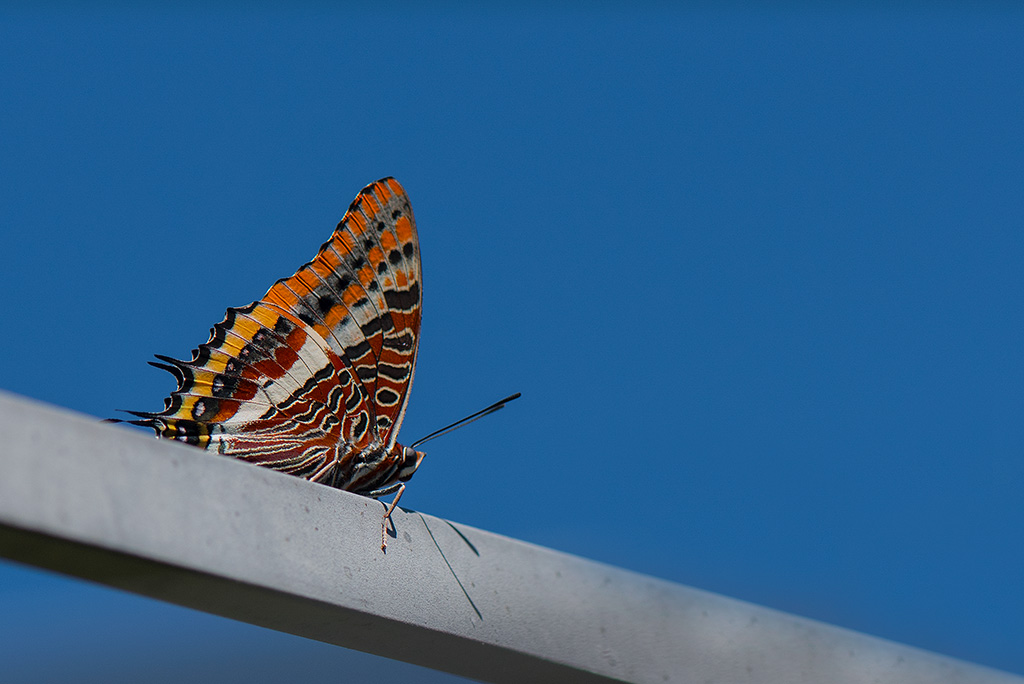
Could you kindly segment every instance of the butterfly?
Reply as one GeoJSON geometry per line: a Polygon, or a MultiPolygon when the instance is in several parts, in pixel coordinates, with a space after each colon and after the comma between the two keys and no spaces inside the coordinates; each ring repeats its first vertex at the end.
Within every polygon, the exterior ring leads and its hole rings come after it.
{"type": "Polygon", "coordinates": [[[241,308],[229,308],[223,321],[213,326],[209,340],[195,349],[189,362],[160,355],[150,364],[174,374],[177,384],[161,412],[128,412],[138,418],[126,422],[154,429],[158,437],[187,443],[203,449],[374,498],[397,492],[382,521],[382,550],[387,550],[383,530],[406,484],[424,459],[424,453],[397,443],[414,376],[421,321],[422,281],[419,243],[410,200],[399,182],[389,176],[364,187],[358,194],[334,232],[313,259],[288,278],[278,280],[261,299],[241,308]]]}

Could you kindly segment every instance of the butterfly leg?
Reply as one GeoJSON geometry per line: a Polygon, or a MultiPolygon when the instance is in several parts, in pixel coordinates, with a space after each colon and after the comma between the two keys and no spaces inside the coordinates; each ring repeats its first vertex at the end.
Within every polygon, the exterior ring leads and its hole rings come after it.
{"type": "MultiPolygon", "coordinates": [[[[398,488],[395,496],[393,500],[387,508],[382,519],[382,542],[381,546],[382,552],[386,553],[386,530],[387,524],[403,493],[406,485],[403,482],[398,488]]],[[[392,525],[394,524],[392,520],[392,525]]]]}

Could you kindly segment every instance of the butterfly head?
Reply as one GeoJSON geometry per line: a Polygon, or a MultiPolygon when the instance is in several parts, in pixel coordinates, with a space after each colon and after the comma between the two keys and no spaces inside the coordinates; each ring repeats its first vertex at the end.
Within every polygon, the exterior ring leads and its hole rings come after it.
{"type": "Polygon", "coordinates": [[[425,452],[421,452],[409,447],[396,444],[394,448],[399,454],[399,462],[397,472],[397,480],[404,483],[410,479],[417,469],[425,456],[425,452]]]}

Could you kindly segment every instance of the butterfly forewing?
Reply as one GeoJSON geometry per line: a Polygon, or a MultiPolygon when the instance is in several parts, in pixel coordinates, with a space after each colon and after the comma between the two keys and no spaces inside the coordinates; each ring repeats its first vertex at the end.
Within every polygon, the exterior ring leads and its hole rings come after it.
{"type": "Polygon", "coordinates": [[[388,177],[363,189],[317,256],[290,277],[276,282],[262,299],[246,307],[229,309],[224,320],[213,327],[209,341],[199,347],[188,362],[162,357],[159,366],[175,374],[179,384],[160,413],[135,413],[142,419],[134,422],[155,429],[159,435],[342,488],[358,489],[355,480],[387,483],[387,475],[370,476],[366,471],[375,467],[366,454],[386,454],[396,443],[414,373],[420,325],[421,277],[419,246],[411,206],[402,186],[388,177]]]}

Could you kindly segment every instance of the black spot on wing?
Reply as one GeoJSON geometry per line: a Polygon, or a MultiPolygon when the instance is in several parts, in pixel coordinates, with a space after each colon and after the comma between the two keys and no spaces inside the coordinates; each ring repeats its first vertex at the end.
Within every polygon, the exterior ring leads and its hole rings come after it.
{"type": "Polygon", "coordinates": [[[368,427],[369,419],[367,414],[363,411],[359,416],[353,429],[353,437],[358,441],[364,436],[368,427]]]}
{"type": "Polygon", "coordinates": [[[396,381],[403,381],[409,376],[409,366],[397,366],[395,365],[382,363],[378,365],[378,372],[380,376],[396,381]]]}
{"type": "Polygon", "coordinates": [[[204,398],[199,400],[194,404],[192,412],[192,418],[197,421],[204,422],[212,420],[216,415],[219,409],[219,401],[212,398],[204,398]]]}
{"type": "Polygon", "coordinates": [[[407,332],[401,335],[393,337],[385,337],[383,344],[384,347],[398,351],[406,351],[412,348],[413,343],[413,339],[411,334],[407,332]]]}
{"type": "Polygon", "coordinates": [[[346,413],[351,413],[358,407],[361,402],[361,396],[357,393],[353,393],[345,400],[345,405],[346,413]]]}
{"type": "Polygon", "coordinates": [[[371,337],[382,330],[382,322],[380,317],[371,319],[360,328],[364,336],[368,338],[371,337]]]}
{"type": "Polygon", "coordinates": [[[413,283],[408,290],[402,291],[389,291],[385,292],[385,300],[389,308],[402,311],[411,311],[419,302],[419,287],[418,283],[413,283]]]}
{"type": "Polygon", "coordinates": [[[222,373],[215,376],[212,382],[211,391],[214,397],[222,398],[231,396],[237,388],[239,383],[239,376],[231,376],[222,373]]]}
{"type": "Polygon", "coordinates": [[[296,327],[287,318],[280,316],[275,323],[274,331],[281,335],[287,335],[293,331],[296,327]]]}
{"type": "Polygon", "coordinates": [[[251,342],[254,346],[258,347],[262,352],[268,352],[281,344],[281,340],[269,330],[265,328],[260,328],[253,334],[251,342]]]}
{"type": "Polygon", "coordinates": [[[317,307],[322,315],[327,314],[333,307],[337,303],[333,296],[326,294],[318,296],[317,303],[317,307]]]}
{"type": "Polygon", "coordinates": [[[337,293],[343,293],[352,283],[352,278],[347,274],[332,273],[328,278],[328,283],[337,293]]]}
{"type": "Polygon", "coordinates": [[[376,394],[376,400],[380,405],[389,406],[393,405],[398,401],[399,397],[395,392],[388,388],[380,388],[376,394]]]}
{"type": "Polygon", "coordinates": [[[371,347],[368,341],[364,340],[360,342],[345,348],[345,354],[352,360],[358,359],[371,352],[371,347]]]}

